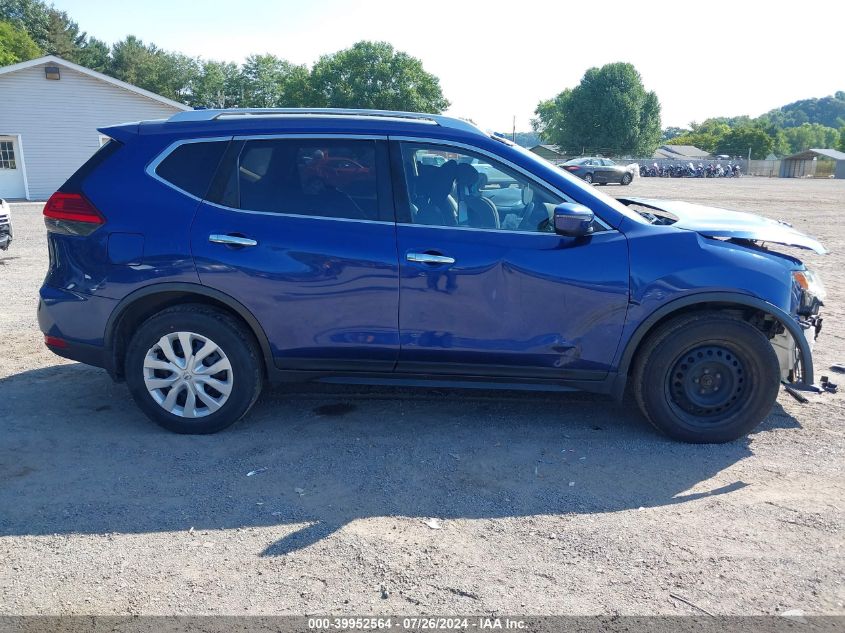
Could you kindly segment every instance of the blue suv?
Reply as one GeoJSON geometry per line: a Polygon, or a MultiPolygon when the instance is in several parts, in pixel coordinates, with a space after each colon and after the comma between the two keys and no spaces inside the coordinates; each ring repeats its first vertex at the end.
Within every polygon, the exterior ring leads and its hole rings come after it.
{"type": "Polygon", "coordinates": [[[680,203],[632,198],[615,200],[520,147],[464,121],[436,115],[356,110],[242,110],[185,111],[165,120],[118,125],[99,130],[111,139],[52,196],[44,208],[50,259],[37,313],[47,346],[57,354],[106,369],[115,379],[125,380],[138,406],[157,423],[178,433],[215,433],[247,414],[267,381],[314,381],[544,390],[585,390],[622,398],[627,385],[649,421],[672,437],[691,442],[725,442],[747,434],[769,413],[783,380],[799,387],[813,383],[811,346],[821,327],[822,285],[799,260],[770,248],[777,243],[825,252],[819,243],[784,224],[752,215],[680,203]]]}

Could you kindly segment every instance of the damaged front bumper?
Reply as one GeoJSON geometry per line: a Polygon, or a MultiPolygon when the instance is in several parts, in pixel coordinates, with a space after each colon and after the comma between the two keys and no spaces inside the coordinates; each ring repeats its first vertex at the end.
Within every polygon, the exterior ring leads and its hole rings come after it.
{"type": "Polygon", "coordinates": [[[814,385],[814,374],[812,354],[815,343],[822,329],[823,319],[819,314],[811,316],[803,316],[796,319],[801,332],[797,336],[786,330],[774,336],[770,341],[778,358],[782,382],[791,389],[816,391],[820,390],[814,385]]]}

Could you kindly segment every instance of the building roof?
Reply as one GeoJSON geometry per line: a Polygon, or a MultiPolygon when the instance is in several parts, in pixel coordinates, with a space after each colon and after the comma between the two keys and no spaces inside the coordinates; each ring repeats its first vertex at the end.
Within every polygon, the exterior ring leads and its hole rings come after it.
{"type": "Polygon", "coordinates": [[[821,156],[839,161],[845,161],[845,152],[833,149],[816,148],[814,149],[809,149],[790,156],[785,157],[784,160],[806,160],[821,156]]]}
{"type": "Polygon", "coordinates": [[[51,55],[41,57],[0,68],[0,76],[47,63],[58,65],[100,80],[155,101],[182,110],[192,110],[189,106],[162,96],[88,68],[51,55]]]}
{"type": "Polygon", "coordinates": [[[712,156],[709,153],[694,146],[688,145],[662,145],[655,151],[655,157],[678,158],[703,158],[712,156]]]}
{"type": "Polygon", "coordinates": [[[555,153],[561,156],[565,156],[565,153],[559,146],[547,144],[539,144],[529,148],[529,151],[533,151],[539,148],[555,153]]]}

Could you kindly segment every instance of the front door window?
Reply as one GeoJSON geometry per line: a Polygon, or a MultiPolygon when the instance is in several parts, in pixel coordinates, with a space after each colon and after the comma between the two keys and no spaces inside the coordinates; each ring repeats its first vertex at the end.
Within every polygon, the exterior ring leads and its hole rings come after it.
{"type": "Polygon", "coordinates": [[[515,170],[482,154],[452,147],[420,143],[402,143],[402,153],[408,197],[406,209],[400,209],[400,215],[411,224],[548,233],[554,232],[551,220],[554,207],[565,200],[560,196],[552,193],[515,170]]]}

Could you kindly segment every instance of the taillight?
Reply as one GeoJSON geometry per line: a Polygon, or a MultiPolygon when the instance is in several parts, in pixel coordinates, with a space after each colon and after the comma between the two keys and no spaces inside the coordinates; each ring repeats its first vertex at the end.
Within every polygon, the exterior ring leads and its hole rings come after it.
{"type": "Polygon", "coordinates": [[[102,215],[85,196],[80,193],[55,192],[49,199],[42,210],[48,231],[73,235],[89,235],[100,226],[105,223],[105,219],[102,215]]]}
{"type": "Polygon", "coordinates": [[[579,166],[566,166],[565,169],[569,171],[577,171],[579,168],[579,166]]]}

